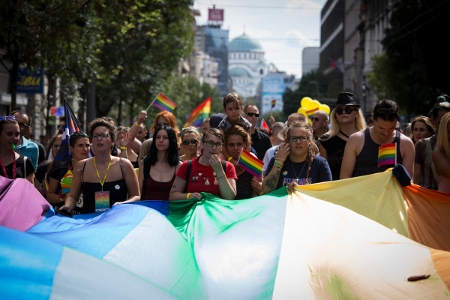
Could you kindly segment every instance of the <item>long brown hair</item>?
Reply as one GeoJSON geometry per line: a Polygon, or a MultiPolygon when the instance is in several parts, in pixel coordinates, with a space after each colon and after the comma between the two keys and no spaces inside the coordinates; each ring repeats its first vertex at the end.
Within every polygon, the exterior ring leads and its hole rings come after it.
{"type": "Polygon", "coordinates": [[[309,178],[309,174],[311,170],[313,159],[314,161],[314,156],[318,154],[319,150],[317,146],[312,138],[313,134],[312,133],[312,129],[310,125],[304,122],[298,121],[294,121],[288,128],[285,134],[285,143],[289,142],[290,132],[291,134],[292,129],[297,128],[305,129],[307,132],[307,138],[308,138],[307,142],[308,144],[306,162],[307,160],[308,166],[306,178],[306,183],[310,185],[309,178]]]}

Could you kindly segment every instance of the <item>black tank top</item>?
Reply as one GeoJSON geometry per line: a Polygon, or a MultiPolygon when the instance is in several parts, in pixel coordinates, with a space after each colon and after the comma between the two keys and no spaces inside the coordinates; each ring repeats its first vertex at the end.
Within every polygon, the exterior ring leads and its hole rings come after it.
{"type": "Polygon", "coordinates": [[[343,157],[344,151],[347,141],[343,139],[336,135],[326,140],[321,140],[326,136],[322,136],[319,142],[325,149],[327,152],[327,159],[332,175],[333,180],[340,180],[340,173],[343,157]]]}
{"type": "MultiPolygon", "coordinates": [[[[389,168],[395,167],[392,165],[385,165],[378,168],[378,153],[380,145],[373,141],[370,135],[370,128],[366,128],[364,132],[364,144],[363,148],[359,154],[356,158],[355,168],[353,176],[354,177],[372,174],[374,173],[383,172],[389,168]]],[[[402,157],[400,151],[400,133],[396,130],[396,135],[392,143],[397,143],[397,163],[400,164],[402,163],[402,157]]]]}
{"type": "MultiPolygon", "coordinates": [[[[83,181],[81,185],[81,189],[83,197],[82,201],[84,206],[80,210],[81,214],[95,213],[95,193],[102,190],[101,184],[98,181],[97,183],[85,182],[83,181]]],[[[110,195],[110,200],[109,207],[111,208],[116,202],[120,202],[124,201],[128,199],[128,193],[126,183],[124,178],[114,181],[109,182],[105,182],[103,187],[103,191],[109,191],[110,195]]],[[[124,177],[122,166],[122,162],[120,157],[120,168],[122,173],[122,177],[124,177]]],[[[85,161],[82,172],[84,173],[84,170],[86,163],[85,161]]]]}

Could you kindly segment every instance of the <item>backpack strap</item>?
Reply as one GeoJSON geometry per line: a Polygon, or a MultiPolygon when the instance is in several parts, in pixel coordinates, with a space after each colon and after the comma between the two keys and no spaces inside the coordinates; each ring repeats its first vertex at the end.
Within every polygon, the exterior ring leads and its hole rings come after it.
{"type": "Polygon", "coordinates": [[[192,164],[192,160],[188,160],[188,163],[186,173],[186,182],[184,190],[184,194],[185,193],[187,192],[188,182],[189,184],[189,179],[191,171],[192,164]]]}
{"type": "Polygon", "coordinates": [[[145,156],[143,159],[143,163],[144,167],[143,172],[143,181],[141,195],[141,200],[143,196],[144,197],[146,186],[146,182],[148,178],[151,167],[150,160],[149,156],[145,156]]]}
{"type": "MultiPolygon", "coordinates": [[[[188,163],[186,173],[186,183],[184,191],[185,194],[187,192],[188,182],[189,184],[189,179],[191,171],[192,164],[192,160],[188,160],[188,163]]],[[[225,160],[221,160],[222,167],[225,173],[226,173],[226,162],[225,160]]]]}

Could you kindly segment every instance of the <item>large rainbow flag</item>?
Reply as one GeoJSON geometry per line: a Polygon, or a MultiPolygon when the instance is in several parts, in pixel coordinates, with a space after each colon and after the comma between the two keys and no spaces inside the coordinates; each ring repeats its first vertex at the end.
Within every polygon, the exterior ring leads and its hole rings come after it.
{"type": "Polygon", "coordinates": [[[186,200],[176,201],[142,201],[138,203],[117,205],[105,212],[69,218],[55,214],[51,207],[26,179],[11,180],[0,177],[0,299],[83,298],[188,299],[448,299],[450,295],[450,202],[448,194],[427,190],[415,185],[402,187],[393,175],[392,170],[381,173],[337,181],[301,186],[292,194],[287,194],[285,188],[251,199],[231,201],[204,194],[201,201],[186,200]]]}
{"type": "Polygon", "coordinates": [[[211,110],[211,105],[212,99],[213,98],[209,97],[208,98],[201,103],[201,104],[196,107],[188,117],[186,123],[184,127],[192,126],[197,127],[201,127],[202,125],[203,120],[209,117],[211,110]]]}

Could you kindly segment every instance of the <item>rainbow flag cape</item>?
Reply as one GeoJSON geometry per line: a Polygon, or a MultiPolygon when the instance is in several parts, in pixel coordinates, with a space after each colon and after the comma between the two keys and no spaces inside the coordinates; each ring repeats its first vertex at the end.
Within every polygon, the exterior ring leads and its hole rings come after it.
{"type": "Polygon", "coordinates": [[[146,201],[116,205],[106,212],[75,216],[71,218],[57,215],[46,200],[26,179],[11,180],[0,176],[0,299],[49,299],[53,298],[100,299],[139,299],[151,296],[158,299],[365,299],[369,298],[404,299],[448,299],[450,292],[450,197],[446,194],[426,189],[416,185],[402,187],[390,169],[384,172],[336,181],[300,186],[289,195],[284,187],[267,194],[243,200],[224,200],[204,192],[202,200],[146,201]]]}
{"type": "Polygon", "coordinates": [[[271,109],[275,108],[276,104],[276,99],[273,99],[271,102],[271,109]]]}
{"type": "Polygon", "coordinates": [[[308,116],[308,119],[311,119],[314,115],[315,112],[319,110],[318,108],[314,108],[314,109],[306,111],[306,115],[308,116]]]}
{"type": "Polygon", "coordinates": [[[161,93],[160,92],[150,105],[149,108],[152,104],[153,105],[157,107],[161,110],[166,111],[173,112],[177,105],[171,100],[161,93]]]}
{"type": "Polygon", "coordinates": [[[378,156],[378,167],[384,166],[386,165],[395,166],[396,162],[397,162],[396,151],[397,147],[396,143],[389,143],[391,144],[386,144],[379,147],[378,156]]]}
{"type": "Polygon", "coordinates": [[[192,126],[197,127],[201,127],[203,120],[209,117],[211,110],[211,105],[212,99],[213,98],[209,97],[208,98],[195,108],[189,116],[184,127],[192,126]]]}
{"type": "Polygon", "coordinates": [[[263,162],[246,150],[244,148],[239,159],[238,164],[238,165],[251,174],[256,177],[258,177],[261,175],[264,164],[263,162]]]}

